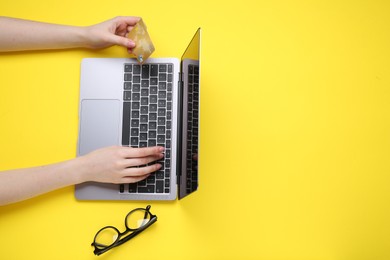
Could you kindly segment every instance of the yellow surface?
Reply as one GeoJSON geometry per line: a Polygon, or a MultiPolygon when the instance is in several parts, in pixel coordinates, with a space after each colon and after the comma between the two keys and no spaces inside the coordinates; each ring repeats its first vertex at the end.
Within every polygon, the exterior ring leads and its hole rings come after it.
{"type": "MultiPolygon", "coordinates": [[[[199,25],[203,28],[202,77],[200,191],[181,201],[171,202],[152,202],[152,212],[158,216],[158,222],[145,233],[98,259],[309,259],[390,259],[390,24],[390,1],[197,1],[84,1],[68,0],[0,1],[0,14],[57,23],[88,25],[119,15],[143,16],[156,49],[153,57],[179,57],[199,25]]],[[[101,51],[78,50],[0,54],[0,169],[7,169],[51,163],[75,157],[76,148],[80,60],[85,57],[127,57],[125,48],[115,47],[101,51]]],[[[96,231],[105,224],[123,228],[123,218],[129,210],[139,206],[146,206],[147,202],[76,202],[72,186],[28,201],[0,208],[0,259],[95,259],[90,244],[96,231]]]]}

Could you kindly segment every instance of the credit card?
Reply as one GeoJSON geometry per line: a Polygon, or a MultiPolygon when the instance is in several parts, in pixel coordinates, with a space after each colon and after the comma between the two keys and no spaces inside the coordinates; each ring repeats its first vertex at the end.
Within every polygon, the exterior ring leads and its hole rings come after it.
{"type": "Polygon", "coordinates": [[[142,63],[153,53],[155,49],[150,37],[147,31],[147,28],[145,24],[142,19],[133,27],[133,28],[128,34],[128,38],[129,38],[135,42],[136,46],[132,51],[139,63],[142,63]]]}

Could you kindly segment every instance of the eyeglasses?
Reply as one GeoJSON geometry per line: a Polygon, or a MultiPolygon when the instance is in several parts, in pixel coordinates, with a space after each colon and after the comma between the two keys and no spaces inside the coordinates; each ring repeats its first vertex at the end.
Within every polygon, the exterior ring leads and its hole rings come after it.
{"type": "Polygon", "coordinates": [[[125,218],[125,222],[126,230],[122,233],[116,228],[112,226],[107,226],[101,229],[97,232],[91,245],[95,247],[94,254],[96,255],[100,255],[115,247],[120,245],[128,241],[132,238],[139,234],[147,228],[157,221],[157,216],[154,215],[149,211],[151,206],[149,205],[145,208],[137,208],[129,212],[125,218]]]}

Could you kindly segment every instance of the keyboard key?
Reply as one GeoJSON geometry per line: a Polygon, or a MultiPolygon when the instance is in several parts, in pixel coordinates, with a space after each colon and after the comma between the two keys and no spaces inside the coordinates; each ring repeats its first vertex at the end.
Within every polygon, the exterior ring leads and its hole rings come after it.
{"type": "Polygon", "coordinates": [[[150,113],[149,115],[149,119],[152,120],[157,120],[157,113],[150,113]]]}
{"type": "Polygon", "coordinates": [[[141,106],[141,114],[148,114],[148,106],[141,106]]]}
{"type": "Polygon", "coordinates": [[[148,125],[146,124],[141,124],[140,127],[140,132],[147,132],[148,130],[148,125]]]}
{"type": "Polygon", "coordinates": [[[138,144],[138,137],[131,137],[131,145],[133,146],[137,146],[138,144]]]}
{"type": "Polygon", "coordinates": [[[147,184],[155,184],[156,180],[154,175],[150,175],[146,180],[147,180],[147,184]]]}
{"type": "Polygon", "coordinates": [[[141,83],[142,88],[148,88],[149,86],[149,80],[142,80],[141,83]]]}
{"type": "Polygon", "coordinates": [[[131,136],[138,136],[139,134],[139,129],[137,128],[131,128],[131,136]]]}
{"type": "Polygon", "coordinates": [[[159,108],[158,111],[158,116],[165,116],[165,108],[159,108]]]}
{"type": "Polygon", "coordinates": [[[127,146],[129,145],[130,131],[130,103],[128,102],[124,102],[123,105],[123,115],[122,134],[122,145],[127,146]]]}
{"type": "Polygon", "coordinates": [[[163,135],[158,135],[157,138],[157,143],[164,143],[165,141],[165,136],[163,135]]]}
{"type": "Polygon", "coordinates": [[[125,73],[124,76],[124,81],[132,81],[132,74],[130,73],[125,73]]]}
{"type": "Polygon", "coordinates": [[[154,130],[158,127],[157,126],[156,122],[149,122],[149,129],[154,130]]]}
{"type": "Polygon", "coordinates": [[[159,70],[160,74],[162,72],[167,72],[167,65],[163,64],[160,64],[159,66],[159,70]]]}
{"type": "Polygon", "coordinates": [[[137,186],[146,186],[146,184],[147,184],[145,179],[140,181],[139,181],[137,186]]]}
{"type": "Polygon", "coordinates": [[[141,123],[147,123],[148,121],[148,115],[147,114],[145,115],[141,115],[140,120],[141,123]]]}
{"type": "Polygon", "coordinates": [[[159,76],[159,81],[166,81],[167,77],[167,74],[165,73],[160,73],[159,76]]]}
{"type": "Polygon", "coordinates": [[[145,187],[138,187],[138,192],[141,193],[154,193],[155,187],[153,185],[149,185],[145,187]]]}
{"type": "Polygon", "coordinates": [[[136,74],[140,74],[141,70],[141,66],[139,65],[134,65],[133,68],[133,73],[136,74]]]}
{"type": "Polygon", "coordinates": [[[132,100],[135,101],[139,101],[140,99],[140,93],[132,93],[132,100]]]}
{"type": "Polygon", "coordinates": [[[147,88],[143,89],[145,88],[141,89],[141,96],[149,96],[149,89],[147,88]]]}
{"type": "Polygon", "coordinates": [[[133,92],[140,92],[140,84],[133,84],[133,88],[132,86],[133,92]]]}
{"type": "Polygon", "coordinates": [[[142,64],[142,78],[145,79],[149,78],[149,65],[144,64],[143,66],[142,64]]]}
{"type": "Polygon", "coordinates": [[[132,109],[138,110],[140,107],[140,102],[132,102],[132,109]]]}
{"type": "Polygon", "coordinates": [[[131,122],[131,127],[138,127],[139,125],[139,120],[137,119],[132,119],[131,122]]]}
{"type": "Polygon", "coordinates": [[[157,112],[157,104],[150,104],[149,107],[150,112],[157,112]]]}
{"type": "Polygon", "coordinates": [[[157,130],[158,134],[165,134],[165,126],[158,126],[157,130]]]}
{"type": "Polygon", "coordinates": [[[132,72],[132,65],[130,64],[125,64],[124,69],[125,72],[132,72]]]}
{"type": "Polygon", "coordinates": [[[164,82],[159,82],[158,87],[159,85],[159,90],[166,90],[166,83],[164,82]]]}
{"type": "Polygon", "coordinates": [[[140,83],[140,76],[133,76],[133,83],[141,84],[140,83]]]}
{"type": "Polygon", "coordinates": [[[165,118],[163,117],[158,117],[158,125],[165,125],[165,118]]]}
{"type": "Polygon", "coordinates": [[[157,94],[158,92],[158,91],[157,87],[150,87],[150,94],[157,94]]]}
{"type": "Polygon", "coordinates": [[[141,106],[145,106],[146,105],[147,106],[149,102],[149,101],[148,97],[142,97],[141,100],[141,106]]]}
{"type": "Polygon", "coordinates": [[[157,97],[158,99],[157,95],[150,95],[150,103],[157,103],[157,97]]]}
{"type": "Polygon", "coordinates": [[[154,85],[153,86],[158,84],[158,78],[151,78],[150,81],[150,85],[154,85]]]}
{"type": "Polygon", "coordinates": [[[132,87],[132,83],[130,82],[124,82],[124,90],[131,90],[132,87]]]}
{"type": "Polygon", "coordinates": [[[131,193],[136,193],[137,191],[137,183],[130,183],[128,188],[128,192],[131,193]]]}
{"type": "Polygon", "coordinates": [[[131,99],[131,91],[124,91],[123,94],[124,92],[123,100],[126,101],[130,101],[131,99]]]}
{"type": "Polygon", "coordinates": [[[166,99],[167,94],[166,91],[159,91],[158,96],[158,98],[162,99],[166,99]]]}
{"type": "Polygon", "coordinates": [[[157,181],[156,182],[156,193],[163,193],[164,189],[164,182],[163,180],[159,180],[157,181]]]}
{"type": "Polygon", "coordinates": [[[158,75],[158,65],[153,65],[152,63],[150,73],[151,78],[152,77],[154,77],[158,75]]]}
{"type": "Polygon", "coordinates": [[[164,172],[160,170],[155,173],[156,179],[164,179],[164,172]]]}
{"type": "Polygon", "coordinates": [[[149,133],[149,139],[155,139],[157,134],[157,132],[155,131],[149,131],[148,135],[149,133]]]}

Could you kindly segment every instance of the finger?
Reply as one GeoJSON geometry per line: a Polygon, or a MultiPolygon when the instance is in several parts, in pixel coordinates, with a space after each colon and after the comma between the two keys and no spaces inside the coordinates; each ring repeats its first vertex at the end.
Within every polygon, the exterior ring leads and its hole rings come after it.
{"type": "Polygon", "coordinates": [[[133,26],[128,26],[127,28],[127,32],[129,32],[135,27],[133,26]]]}
{"type": "Polygon", "coordinates": [[[128,147],[124,147],[123,154],[124,157],[127,158],[138,158],[156,155],[164,152],[164,147],[156,146],[155,147],[135,148],[128,147]]]}
{"type": "Polygon", "coordinates": [[[164,154],[156,154],[158,155],[146,156],[148,157],[134,158],[126,159],[126,162],[125,167],[127,168],[137,166],[145,165],[161,159],[164,157],[164,154]]]}
{"type": "Polygon", "coordinates": [[[127,24],[128,25],[133,26],[142,19],[140,17],[126,16],[119,16],[121,17],[117,17],[117,21],[119,22],[123,22],[127,24]]]}
{"type": "Polygon", "coordinates": [[[125,184],[129,183],[133,183],[141,181],[145,179],[151,175],[149,174],[146,175],[133,177],[125,177],[120,180],[120,183],[125,184]]]}
{"type": "Polygon", "coordinates": [[[135,46],[135,44],[132,40],[125,37],[120,36],[113,34],[112,36],[111,34],[109,39],[112,44],[114,44],[128,48],[134,48],[135,46]]]}
{"type": "Polygon", "coordinates": [[[123,171],[123,177],[137,177],[147,175],[161,169],[162,165],[160,164],[154,164],[152,165],[146,166],[138,168],[128,168],[123,171]]]}

